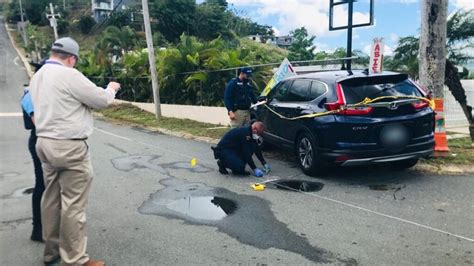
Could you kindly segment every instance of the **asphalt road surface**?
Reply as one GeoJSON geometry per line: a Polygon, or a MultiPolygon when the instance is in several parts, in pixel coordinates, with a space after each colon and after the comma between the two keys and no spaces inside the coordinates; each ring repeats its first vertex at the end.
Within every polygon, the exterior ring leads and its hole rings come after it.
{"type": "MultiPolygon", "coordinates": [[[[474,263],[474,176],[447,176],[431,175],[413,170],[402,172],[393,172],[383,168],[349,168],[337,169],[319,178],[306,177],[293,163],[280,160],[275,156],[268,158],[273,170],[265,179],[306,180],[317,184],[306,183],[303,187],[315,191],[299,192],[279,189],[270,182],[264,192],[253,191],[249,185],[258,179],[251,177],[222,176],[218,173],[210,148],[210,144],[153,133],[137,128],[97,120],[95,134],[89,139],[95,173],[87,211],[88,231],[88,252],[93,259],[105,259],[108,265],[285,264],[302,264],[439,265],[465,265],[474,263]],[[195,157],[197,165],[190,163],[195,157]]],[[[10,43],[2,23],[0,27],[0,184],[0,265],[42,265],[43,244],[29,241],[31,230],[31,196],[28,191],[34,184],[33,166],[27,148],[28,132],[23,129],[19,104],[23,84],[28,81],[26,73],[10,43]]]]}

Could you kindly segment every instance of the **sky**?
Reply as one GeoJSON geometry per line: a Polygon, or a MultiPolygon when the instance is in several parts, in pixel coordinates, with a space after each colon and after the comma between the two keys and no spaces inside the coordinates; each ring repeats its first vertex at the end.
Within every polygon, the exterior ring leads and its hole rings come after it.
{"type": "MultiPolygon", "coordinates": [[[[308,30],[310,35],[315,35],[316,51],[326,51],[331,52],[340,47],[346,47],[347,41],[347,30],[329,31],[329,0],[227,0],[231,9],[238,10],[238,13],[259,23],[272,26],[277,35],[286,35],[292,30],[304,26],[308,30]]],[[[369,54],[371,45],[374,38],[383,38],[385,46],[384,55],[391,55],[399,38],[411,35],[419,36],[420,27],[420,13],[421,5],[419,0],[374,0],[374,25],[353,29],[353,49],[357,49],[369,54]]],[[[369,22],[369,0],[359,0],[354,5],[354,23],[364,23],[369,22]]],[[[474,9],[474,0],[449,0],[448,15],[459,9],[474,9]]],[[[347,24],[347,9],[340,5],[334,12],[334,26],[342,26],[347,24]]]]}

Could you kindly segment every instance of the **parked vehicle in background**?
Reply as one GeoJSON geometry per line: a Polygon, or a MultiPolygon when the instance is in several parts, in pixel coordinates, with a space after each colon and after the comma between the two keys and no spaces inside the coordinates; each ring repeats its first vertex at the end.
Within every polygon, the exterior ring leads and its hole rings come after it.
{"type": "Polygon", "coordinates": [[[255,117],[267,126],[263,137],[265,142],[295,152],[298,163],[305,174],[315,175],[330,165],[348,166],[387,163],[398,169],[413,167],[421,157],[428,157],[433,153],[434,143],[434,112],[423,98],[430,96],[406,75],[393,72],[384,72],[377,74],[369,74],[365,71],[330,71],[307,74],[289,78],[278,83],[266,97],[267,102],[266,106],[260,105],[254,111],[255,117]],[[306,114],[323,113],[330,111],[335,112],[326,115],[310,118],[295,118],[306,114]],[[376,101],[355,106],[354,105],[370,98],[376,101]]]}

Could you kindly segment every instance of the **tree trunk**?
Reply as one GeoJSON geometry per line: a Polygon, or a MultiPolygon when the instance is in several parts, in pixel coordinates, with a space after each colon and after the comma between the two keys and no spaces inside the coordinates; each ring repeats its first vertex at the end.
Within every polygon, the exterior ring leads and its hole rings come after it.
{"type": "Polygon", "coordinates": [[[443,90],[446,56],[446,42],[447,20],[447,10],[448,0],[423,0],[421,3],[421,30],[419,52],[419,59],[420,63],[419,71],[420,83],[426,87],[430,91],[432,91],[435,98],[444,98],[443,90]]]}
{"type": "Polygon", "coordinates": [[[471,140],[474,141],[474,121],[472,113],[472,107],[467,104],[467,99],[464,88],[462,86],[458,72],[455,66],[448,60],[446,60],[445,77],[445,85],[447,86],[457,102],[461,105],[463,111],[469,123],[470,133],[471,140]]]}

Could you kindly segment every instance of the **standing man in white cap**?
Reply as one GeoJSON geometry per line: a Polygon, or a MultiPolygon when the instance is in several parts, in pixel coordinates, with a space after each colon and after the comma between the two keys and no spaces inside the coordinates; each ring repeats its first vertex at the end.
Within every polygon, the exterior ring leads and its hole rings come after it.
{"type": "Polygon", "coordinates": [[[74,68],[79,56],[79,45],[72,38],[61,38],[53,43],[49,60],[45,64],[32,78],[30,84],[30,91],[35,111],[35,122],[38,139],[36,147],[38,156],[41,160],[44,174],[45,188],[41,204],[43,228],[43,235],[45,242],[44,260],[45,264],[53,264],[60,261],[62,265],[104,265],[104,262],[91,260],[86,252],[87,246],[87,238],[85,234],[85,226],[86,220],[85,209],[93,175],[87,139],[93,131],[93,117],[90,109],[97,109],[104,108],[111,104],[115,97],[116,92],[120,89],[120,83],[110,82],[105,90],[97,86],[74,68]]]}

